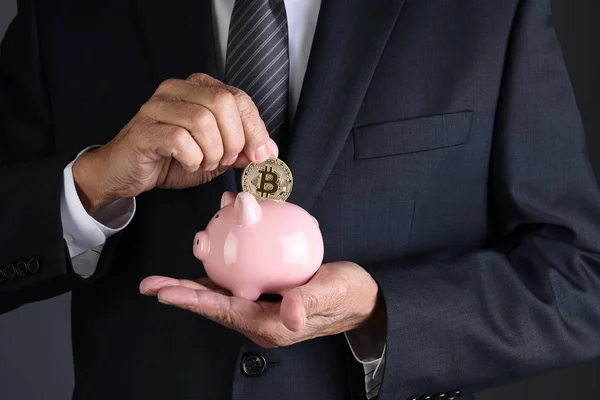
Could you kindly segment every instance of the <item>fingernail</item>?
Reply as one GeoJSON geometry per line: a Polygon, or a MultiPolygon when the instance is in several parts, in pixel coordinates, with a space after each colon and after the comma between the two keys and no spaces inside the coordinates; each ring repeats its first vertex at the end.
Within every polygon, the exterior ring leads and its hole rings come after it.
{"type": "Polygon", "coordinates": [[[228,166],[233,165],[238,158],[238,155],[235,156],[229,159],[225,162],[223,164],[224,166],[228,166]]]}
{"type": "Polygon", "coordinates": [[[256,150],[255,154],[255,158],[257,162],[261,162],[265,161],[269,157],[269,153],[267,148],[267,144],[261,146],[256,150]]]}
{"type": "Polygon", "coordinates": [[[217,169],[219,165],[218,163],[208,168],[208,171],[213,171],[217,169]]]}

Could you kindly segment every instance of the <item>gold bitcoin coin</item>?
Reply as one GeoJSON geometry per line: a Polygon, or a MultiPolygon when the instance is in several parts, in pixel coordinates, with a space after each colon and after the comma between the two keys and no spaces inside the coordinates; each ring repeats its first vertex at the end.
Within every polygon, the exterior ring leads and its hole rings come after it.
{"type": "Polygon", "coordinates": [[[250,163],[244,170],[241,177],[243,191],[248,192],[258,199],[263,199],[281,201],[286,201],[291,192],[293,184],[293,178],[289,168],[282,160],[275,158],[270,158],[262,163],[250,163]]]}

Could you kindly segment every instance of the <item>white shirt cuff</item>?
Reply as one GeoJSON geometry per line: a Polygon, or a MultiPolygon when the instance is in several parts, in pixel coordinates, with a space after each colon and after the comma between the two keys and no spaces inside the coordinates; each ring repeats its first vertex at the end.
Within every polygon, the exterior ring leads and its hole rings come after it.
{"type": "Polygon", "coordinates": [[[83,206],[77,192],[74,181],[72,167],[76,160],[84,153],[97,146],[92,146],[81,151],[73,161],[64,168],[63,175],[63,187],[61,197],[61,217],[63,228],[63,235],[68,247],[74,270],[83,277],[89,277],[94,273],[100,253],[104,244],[108,238],[125,228],[132,219],[136,209],[136,203],[135,198],[128,198],[120,199],[104,207],[93,217],[89,215],[83,206]]]}
{"type": "Polygon", "coordinates": [[[361,338],[361,340],[351,339],[351,335],[346,332],[344,334],[354,358],[363,365],[363,367],[365,374],[365,386],[367,399],[371,399],[378,395],[382,381],[385,362],[385,354],[386,344],[383,345],[383,350],[381,354],[368,354],[369,350],[367,349],[374,347],[370,345],[365,346],[364,338],[361,338]]]}

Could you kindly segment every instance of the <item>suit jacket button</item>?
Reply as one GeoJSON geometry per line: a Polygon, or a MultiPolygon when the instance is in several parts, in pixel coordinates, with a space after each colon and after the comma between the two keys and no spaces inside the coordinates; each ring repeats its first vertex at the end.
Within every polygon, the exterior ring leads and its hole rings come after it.
{"type": "Polygon", "coordinates": [[[444,393],[438,393],[434,396],[434,400],[446,400],[448,399],[448,395],[444,393]]]}
{"type": "Polygon", "coordinates": [[[4,275],[7,280],[13,280],[16,276],[16,271],[13,265],[9,265],[4,268],[4,275]]]}
{"type": "Polygon", "coordinates": [[[448,399],[449,400],[455,400],[459,399],[462,395],[462,392],[459,390],[454,390],[452,391],[447,393],[448,399]]]}
{"type": "Polygon", "coordinates": [[[418,400],[433,400],[433,397],[429,395],[422,395],[424,396],[420,396],[418,400]]]}
{"type": "Polygon", "coordinates": [[[243,373],[247,376],[257,376],[263,373],[266,369],[267,363],[264,357],[258,354],[254,353],[250,353],[243,356],[242,363],[242,369],[243,373]]]}
{"type": "Polygon", "coordinates": [[[418,400],[418,398],[413,396],[413,397],[408,398],[407,400],[418,400]]]}
{"type": "Polygon", "coordinates": [[[24,277],[27,275],[27,266],[25,262],[21,262],[17,263],[15,268],[17,276],[24,277]]]}
{"type": "Polygon", "coordinates": [[[33,258],[29,260],[26,266],[27,271],[32,274],[35,274],[39,272],[40,268],[39,260],[35,259],[37,258],[33,258]]]}

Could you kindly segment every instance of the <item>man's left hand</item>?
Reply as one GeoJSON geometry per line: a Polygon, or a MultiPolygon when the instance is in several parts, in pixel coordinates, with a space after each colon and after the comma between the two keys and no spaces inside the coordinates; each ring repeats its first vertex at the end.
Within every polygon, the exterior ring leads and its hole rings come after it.
{"type": "MultiPolygon", "coordinates": [[[[220,324],[243,334],[260,346],[269,348],[287,346],[317,337],[333,335],[354,330],[370,329],[368,325],[381,324],[381,307],[378,298],[378,286],[369,273],[357,264],[349,262],[336,262],[322,265],[309,282],[304,285],[285,292],[281,302],[248,301],[231,295],[228,291],[217,286],[207,278],[194,281],[155,276],[148,277],[140,283],[140,292],[145,295],[156,296],[160,302],[194,312],[220,324]]],[[[381,325],[374,329],[380,331],[381,325]]]]}

